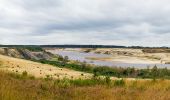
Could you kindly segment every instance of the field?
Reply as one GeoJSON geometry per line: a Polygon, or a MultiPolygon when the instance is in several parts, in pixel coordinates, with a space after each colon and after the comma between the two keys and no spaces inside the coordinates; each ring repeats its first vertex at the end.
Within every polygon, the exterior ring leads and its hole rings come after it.
{"type": "Polygon", "coordinates": [[[29,76],[25,74],[20,75],[3,72],[1,70],[0,75],[0,99],[3,100],[169,100],[170,98],[170,81],[165,80],[161,80],[153,81],[154,80],[146,81],[138,81],[140,80],[133,81],[129,81],[117,80],[108,82],[104,80],[98,80],[94,81],[95,79],[78,80],[73,80],[65,79],[61,80],[41,79],[36,79],[29,76]]]}
{"type": "Polygon", "coordinates": [[[78,62],[71,62],[65,58],[59,57],[56,61],[50,60],[35,60],[36,62],[29,60],[14,58],[8,56],[0,55],[0,100],[169,100],[170,98],[170,79],[169,81],[170,70],[165,68],[166,69],[158,69],[156,66],[152,69],[140,69],[140,70],[132,68],[122,69],[124,68],[117,68],[101,67],[93,66],[86,64],[78,62]],[[120,76],[122,78],[116,78],[120,76]]]}

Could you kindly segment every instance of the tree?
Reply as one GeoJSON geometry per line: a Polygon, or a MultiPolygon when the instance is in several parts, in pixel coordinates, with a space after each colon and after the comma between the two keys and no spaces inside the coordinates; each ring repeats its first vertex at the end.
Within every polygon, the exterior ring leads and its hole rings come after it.
{"type": "Polygon", "coordinates": [[[63,61],[64,57],[63,59],[63,56],[59,55],[58,58],[59,61],[63,61]]]}
{"type": "Polygon", "coordinates": [[[96,68],[94,69],[93,70],[93,77],[96,78],[100,75],[99,74],[96,68]]]}
{"type": "Polygon", "coordinates": [[[110,85],[111,81],[110,76],[106,76],[105,79],[107,85],[110,85]]]}
{"type": "Polygon", "coordinates": [[[63,62],[67,63],[69,61],[69,57],[67,56],[66,55],[63,59],[63,62]]]}
{"type": "Polygon", "coordinates": [[[159,76],[158,69],[156,65],[152,68],[151,72],[152,76],[154,79],[159,76]]]}

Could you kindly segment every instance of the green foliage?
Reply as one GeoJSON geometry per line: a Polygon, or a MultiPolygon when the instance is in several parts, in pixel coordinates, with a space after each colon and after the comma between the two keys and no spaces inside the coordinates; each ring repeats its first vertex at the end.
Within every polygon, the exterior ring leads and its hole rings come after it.
{"type": "Polygon", "coordinates": [[[33,52],[39,52],[44,51],[41,47],[37,46],[20,46],[22,47],[17,47],[15,48],[22,49],[26,49],[33,52]]]}
{"type": "Polygon", "coordinates": [[[105,79],[107,85],[110,85],[111,83],[111,81],[110,76],[106,76],[105,79]]]}
{"type": "Polygon", "coordinates": [[[103,85],[107,84],[106,80],[101,78],[99,78],[93,79],[95,78],[87,79],[75,79],[75,80],[64,78],[65,79],[55,80],[55,85],[59,86],[60,87],[67,88],[65,87],[76,86],[90,86],[99,85],[103,85]]]}
{"type": "Polygon", "coordinates": [[[152,69],[151,71],[153,79],[157,78],[155,77],[158,76],[159,73],[158,70],[157,66],[155,65],[152,69]]]}
{"type": "Polygon", "coordinates": [[[76,70],[79,71],[87,72],[89,73],[93,73],[94,77],[98,77],[99,75],[108,76],[122,77],[126,77],[141,78],[161,78],[170,79],[170,70],[166,68],[160,69],[157,68],[157,66],[155,66],[151,69],[147,68],[149,69],[141,69],[129,68],[131,67],[127,68],[110,67],[104,66],[103,67],[93,66],[89,65],[84,62],[82,64],[81,62],[77,63],[69,63],[61,61],[57,61],[41,60],[36,61],[38,62],[42,62],[40,63],[48,64],[63,68],[63,67],[76,70]]]}
{"type": "Polygon", "coordinates": [[[54,84],[56,84],[54,85],[61,88],[65,88],[70,87],[71,84],[69,79],[65,78],[60,80],[55,80],[54,84]]]}
{"type": "Polygon", "coordinates": [[[58,56],[58,61],[63,61],[64,60],[63,56],[58,55],[60,56],[58,56]]]}
{"type": "Polygon", "coordinates": [[[67,63],[69,60],[68,56],[65,56],[63,60],[63,62],[67,63]]]}
{"type": "Polygon", "coordinates": [[[125,82],[122,78],[121,80],[115,80],[114,82],[114,86],[125,86],[125,82]]]}

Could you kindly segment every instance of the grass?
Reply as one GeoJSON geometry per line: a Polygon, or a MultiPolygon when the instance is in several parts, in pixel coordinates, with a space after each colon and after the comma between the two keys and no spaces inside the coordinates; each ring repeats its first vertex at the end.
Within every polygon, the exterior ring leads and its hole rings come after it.
{"type": "Polygon", "coordinates": [[[156,64],[153,68],[143,69],[136,69],[132,67],[133,68],[129,67],[127,68],[115,67],[99,66],[98,66],[86,64],[87,63],[75,62],[71,62],[73,63],[68,62],[58,61],[42,60],[32,60],[38,62],[45,64],[48,64],[59,67],[64,68],[62,67],[72,69],[78,71],[79,71],[96,74],[98,75],[109,76],[119,77],[120,79],[120,77],[125,78],[144,78],[142,79],[146,78],[155,79],[153,78],[162,79],[170,79],[170,69],[164,68],[157,68],[156,64]]]}
{"type": "Polygon", "coordinates": [[[107,83],[108,79],[101,79],[97,78],[82,80],[83,79],[71,80],[65,78],[61,80],[57,80],[49,79],[50,80],[42,79],[36,79],[31,77],[23,72],[24,74],[21,75],[3,72],[0,72],[0,100],[169,100],[170,98],[170,81],[166,80],[144,81],[139,80],[133,81],[120,80],[110,81],[110,82],[109,86],[107,83]]]}

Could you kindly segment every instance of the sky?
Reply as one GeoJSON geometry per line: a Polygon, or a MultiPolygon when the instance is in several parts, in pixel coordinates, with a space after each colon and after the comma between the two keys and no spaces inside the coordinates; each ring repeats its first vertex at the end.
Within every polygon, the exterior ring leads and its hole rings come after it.
{"type": "Polygon", "coordinates": [[[22,44],[26,45],[33,44],[39,45],[44,44],[44,45],[67,44],[89,44],[112,45],[137,46],[170,46],[170,0],[0,0],[0,44],[22,44]]]}

